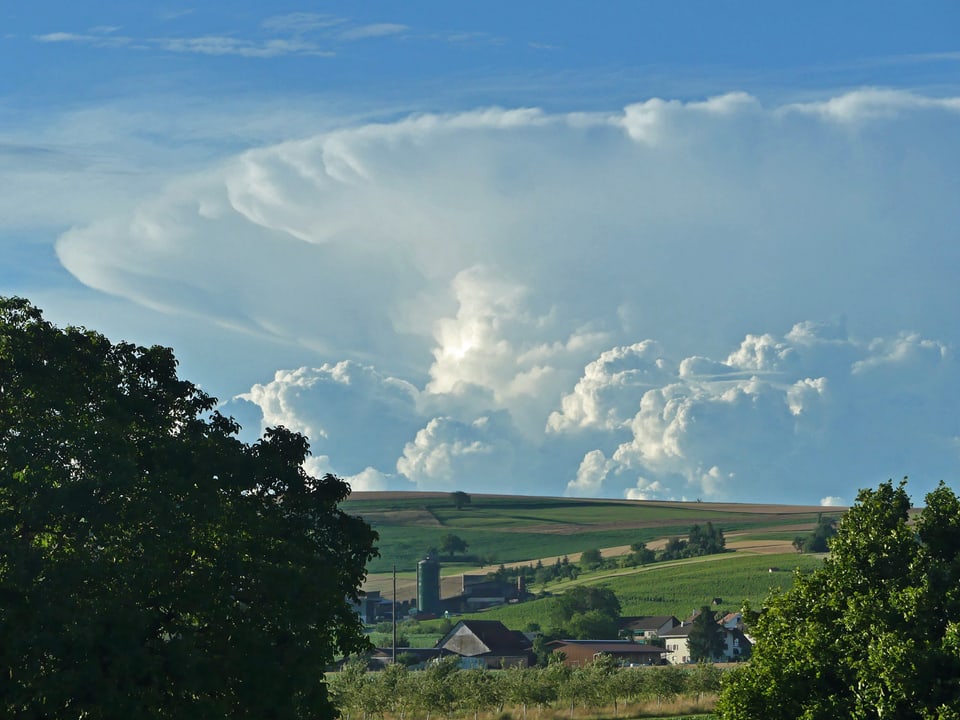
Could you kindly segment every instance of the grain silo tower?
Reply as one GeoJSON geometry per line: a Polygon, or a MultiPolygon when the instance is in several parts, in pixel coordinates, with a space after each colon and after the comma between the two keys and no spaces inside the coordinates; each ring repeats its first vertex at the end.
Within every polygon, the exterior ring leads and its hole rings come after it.
{"type": "Polygon", "coordinates": [[[440,599],[440,566],[435,558],[430,556],[418,562],[417,605],[418,612],[437,615],[441,614],[440,599]]]}

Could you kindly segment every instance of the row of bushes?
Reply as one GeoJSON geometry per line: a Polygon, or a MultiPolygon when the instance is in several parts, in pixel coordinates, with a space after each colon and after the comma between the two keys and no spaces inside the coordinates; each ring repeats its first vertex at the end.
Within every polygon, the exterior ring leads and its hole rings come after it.
{"type": "Polygon", "coordinates": [[[430,718],[433,714],[451,717],[456,715],[477,717],[481,713],[512,708],[524,718],[528,709],[564,708],[572,714],[576,708],[596,709],[612,707],[615,715],[631,704],[654,703],[658,706],[684,696],[699,700],[718,691],[723,671],[711,664],[687,666],[639,667],[620,668],[610,656],[602,656],[588,666],[572,669],[557,660],[545,668],[514,667],[501,671],[459,668],[460,657],[451,656],[420,670],[410,670],[401,664],[389,665],[383,672],[369,673],[363,660],[352,660],[330,679],[331,694],[340,714],[347,720],[380,718],[387,714],[400,718],[430,718]]]}

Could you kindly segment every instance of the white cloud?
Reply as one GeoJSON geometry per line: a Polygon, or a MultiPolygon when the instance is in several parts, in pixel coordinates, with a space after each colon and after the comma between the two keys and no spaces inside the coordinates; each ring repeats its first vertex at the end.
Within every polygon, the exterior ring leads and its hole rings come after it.
{"type": "MultiPolygon", "coordinates": [[[[194,35],[138,38],[114,34],[121,28],[114,26],[96,26],[83,33],[59,31],[33,35],[33,40],[43,43],[71,43],[99,48],[124,48],[215,56],[236,56],[250,58],[272,58],[284,56],[308,56],[331,57],[335,55],[332,44],[407,35],[411,28],[407,25],[389,22],[354,24],[347,18],[327,14],[308,12],[294,12],[265,18],[259,25],[267,34],[280,37],[261,37],[262,33],[247,36],[234,32],[194,35]]],[[[169,16],[163,19],[172,19],[177,16],[169,16]]]]}
{"type": "Polygon", "coordinates": [[[652,387],[661,385],[676,372],[669,360],[663,358],[663,351],[656,342],[648,340],[625,347],[617,347],[601,353],[598,359],[588,364],[572,392],[561,399],[561,411],[551,413],[547,426],[549,431],[560,432],[576,428],[598,428],[613,430],[622,427],[635,412],[644,393],[652,387]]]}
{"type": "Polygon", "coordinates": [[[291,371],[278,371],[271,382],[256,385],[238,398],[256,404],[262,414],[262,428],[282,425],[307,436],[311,441],[311,450],[316,456],[308,467],[312,473],[333,472],[339,475],[359,477],[366,484],[384,484],[386,475],[408,439],[420,425],[421,419],[416,408],[418,390],[408,382],[379,374],[374,368],[350,360],[315,368],[301,368],[291,371]]]}
{"type": "MultiPolygon", "coordinates": [[[[489,416],[483,416],[468,424],[459,422],[447,417],[433,418],[425,427],[418,431],[413,441],[406,444],[402,456],[397,462],[397,470],[412,481],[421,489],[459,486],[468,481],[471,485],[485,475],[485,470],[499,471],[508,464],[508,459],[501,455],[504,445],[495,426],[496,422],[489,416]]],[[[488,477],[488,484],[494,479],[488,477]]]]}
{"type": "Polygon", "coordinates": [[[641,477],[637,479],[636,487],[627,488],[624,493],[624,497],[633,500],[641,500],[664,499],[665,495],[669,497],[669,489],[664,486],[659,480],[651,480],[641,477]]]}
{"type": "Polygon", "coordinates": [[[592,450],[585,455],[578,469],[576,478],[567,483],[566,494],[574,496],[595,497],[601,496],[604,482],[612,465],[600,450],[592,450]]]}
{"type": "MultiPolygon", "coordinates": [[[[505,489],[523,477],[533,491],[643,496],[802,500],[852,492],[887,476],[949,476],[957,466],[955,406],[960,399],[954,354],[960,329],[945,309],[960,306],[960,247],[951,233],[960,223],[960,210],[951,190],[960,160],[953,101],[899,93],[848,94],[807,106],[768,107],[740,92],[694,103],[651,99],[617,112],[554,114],[531,108],[416,115],[392,121],[357,123],[249,151],[169,184],[140,203],[76,225],[56,247],[65,267],[88,286],[208,327],[210,339],[246,334],[268,348],[286,347],[304,368],[263,384],[256,401],[268,415],[311,432],[318,453],[344,474],[391,484],[446,487],[493,478],[505,489]],[[336,378],[344,358],[350,385],[336,378]]],[[[283,21],[290,27],[324,21],[306,16],[283,21]]]]}
{"type": "Polygon", "coordinates": [[[847,505],[843,498],[835,496],[827,496],[820,499],[819,504],[825,507],[843,507],[847,505]]]}
{"type": "Polygon", "coordinates": [[[217,56],[235,56],[251,58],[273,58],[283,56],[313,56],[330,57],[336,54],[329,48],[304,36],[308,31],[335,26],[343,20],[307,13],[296,13],[286,16],[279,16],[265,20],[262,27],[274,33],[285,33],[288,37],[265,38],[240,36],[231,33],[194,36],[149,37],[139,38],[115,34],[120,28],[112,26],[91,27],[87,33],[57,32],[34,35],[33,40],[43,43],[70,43],[101,48],[124,48],[140,50],[154,49],[167,52],[217,56]]]}
{"type": "Polygon", "coordinates": [[[892,89],[878,88],[865,88],[823,101],[818,101],[788,105],[781,112],[788,113],[792,112],[815,115],[842,123],[857,123],[875,120],[885,120],[894,119],[903,112],[941,110],[954,114],[960,112],[960,98],[932,98],[892,89]]]}
{"type": "MultiPolygon", "coordinates": [[[[863,478],[906,471],[906,461],[928,472],[943,473],[959,459],[950,439],[955,422],[936,428],[949,414],[946,399],[957,395],[956,363],[942,344],[910,334],[889,340],[858,341],[835,336],[821,344],[811,342],[810,323],[802,323],[783,337],[749,335],[721,366],[701,356],[695,363],[682,362],[674,377],[663,379],[661,386],[646,391],[629,426],[632,438],[619,442],[611,432],[597,449],[586,453],[582,467],[594,467],[602,452],[612,452],[611,462],[603,466],[603,477],[639,473],[641,481],[630,497],[651,497],[654,481],[661,492],[714,499],[763,495],[764,482],[813,493],[838,487],[855,487],[863,478]],[[872,372],[875,368],[888,368],[894,362],[894,372],[872,372]],[[692,371],[699,367],[709,371],[701,376],[692,371]]],[[[596,417],[616,407],[616,402],[598,403],[591,411],[596,417]]],[[[557,425],[556,430],[569,433],[573,428],[557,425]]]]}
{"type": "Polygon", "coordinates": [[[130,37],[112,34],[119,28],[104,27],[92,28],[86,33],[54,32],[32,36],[34,40],[43,43],[69,43],[91,45],[95,47],[108,48],[138,47],[136,41],[130,37]]]}
{"type": "Polygon", "coordinates": [[[339,26],[347,22],[347,19],[327,14],[308,12],[294,12],[282,15],[272,16],[264,20],[261,24],[264,28],[274,32],[283,33],[290,33],[298,35],[339,26]]]}
{"type": "Polygon", "coordinates": [[[315,43],[298,38],[276,39],[257,41],[228,36],[207,35],[209,36],[160,38],[150,39],[147,43],[169,52],[178,53],[189,53],[215,56],[232,55],[253,58],[270,58],[289,55],[333,56],[335,53],[315,43]]]}
{"type": "Polygon", "coordinates": [[[392,23],[373,23],[354,27],[344,31],[339,34],[340,38],[346,40],[358,40],[388,36],[401,34],[409,30],[408,26],[402,24],[392,23]]]}

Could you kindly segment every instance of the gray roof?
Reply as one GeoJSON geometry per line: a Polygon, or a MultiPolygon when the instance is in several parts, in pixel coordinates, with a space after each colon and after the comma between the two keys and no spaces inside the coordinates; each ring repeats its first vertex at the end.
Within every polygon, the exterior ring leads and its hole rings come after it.
{"type": "Polygon", "coordinates": [[[669,616],[632,616],[622,617],[620,622],[621,627],[633,630],[657,630],[666,624],[671,623],[674,627],[680,624],[675,616],[669,616]]]}
{"type": "Polygon", "coordinates": [[[597,653],[604,653],[612,655],[635,654],[644,654],[659,655],[667,653],[666,649],[657,646],[623,641],[595,640],[557,640],[547,644],[549,646],[575,645],[587,647],[597,653]]]}

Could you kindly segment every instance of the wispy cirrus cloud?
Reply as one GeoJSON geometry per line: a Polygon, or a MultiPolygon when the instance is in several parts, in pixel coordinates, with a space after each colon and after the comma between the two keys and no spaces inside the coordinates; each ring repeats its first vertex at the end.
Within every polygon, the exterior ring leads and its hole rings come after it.
{"type": "Polygon", "coordinates": [[[291,55],[312,56],[331,56],[335,53],[315,42],[296,36],[287,38],[247,39],[230,35],[211,35],[176,37],[157,37],[138,40],[128,36],[112,34],[118,28],[93,28],[86,33],[56,32],[33,36],[34,40],[44,43],[69,43],[100,48],[126,48],[143,50],[151,49],[174,53],[184,53],[217,56],[227,55],[254,58],[268,58],[291,55]]]}
{"type": "Polygon", "coordinates": [[[101,28],[91,28],[87,33],[55,32],[33,36],[34,40],[43,43],[69,43],[89,45],[95,47],[110,48],[131,47],[137,44],[133,38],[126,36],[112,34],[117,28],[110,28],[108,32],[101,28]]]}
{"type": "Polygon", "coordinates": [[[338,36],[340,39],[352,41],[396,35],[404,33],[409,30],[408,26],[402,24],[392,23],[376,23],[353,27],[342,32],[338,36]]]}
{"type": "Polygon", "coordinates": [[[262,43],[228,36],[203,36],[187,38],[166,38],[150,40],[151,44],[169,52],[209,55],[231,55],[252,58],[269,58],[290,55],[304,55],[326,57],[335,56],[334,52],[323,48],[316,43],[294,38],[269,40],[262,43]]]}
{"type": "Polygon", "coordinates": [[[235,32],[211,33],[199,35],[136,37],[115,34],[121,29],[116,26],[97,26],[83,32],[61,31],[32,35],[35,41],[45,43],[69,43],[100,48],[126,48],[159,50],[165,52],[223,56],[228,55],[252,58],[270,58],[284,56],[335,56],[337,45],[377,39],[409,37],[424,41],[451,44],[468,44],[501,45],[503,40],[485,33],[467,32],[418,33],[409,25],[395,22],[355,23],[349,18],[325,13],[295,12],[267,17],[259,25],[262,37],[235,32]]]}
{"type": "Polygon", "coordinates": [[[162,21],[167,22],[175,20],[194,14],[197,10],[194,8],[184,8],[182,9],[176,9],[162,10],[158,11],[156,17],[162,21]]]}
{"type": "Polygon", "coordinates": [[[270,31],[283,33],[304,34],[324,30],[342,25],[348,22],[347,19],[329,14],[305,12],[295,12],[282,15],[272,16],[266,19],[261,23],[261,27],[270,31]]]}

